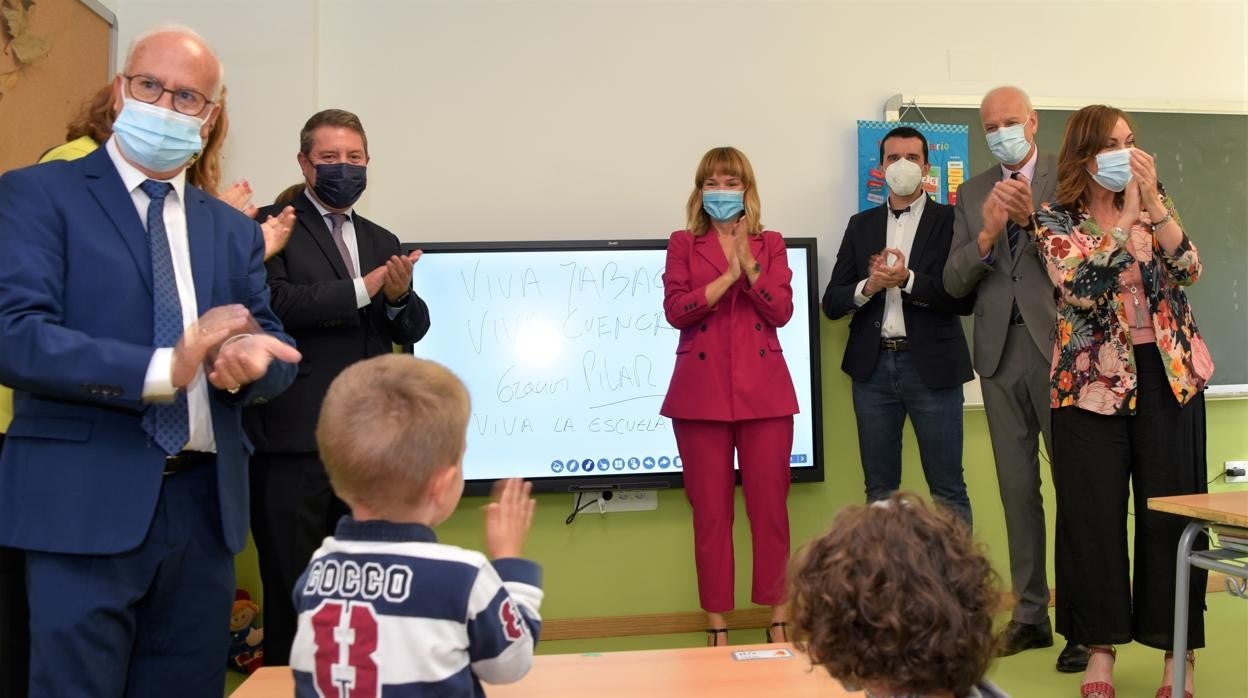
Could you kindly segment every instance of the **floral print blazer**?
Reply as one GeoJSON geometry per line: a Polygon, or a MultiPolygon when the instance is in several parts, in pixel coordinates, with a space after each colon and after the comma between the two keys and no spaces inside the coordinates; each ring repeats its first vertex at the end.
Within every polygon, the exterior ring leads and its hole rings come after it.
{"type": "MultiPolygon", "coordinates": [[[[1076,210],[1045,204],[1036,213],[1037,248],[1060,295],[1051,372],[1051,407],[1074,406],[1104,415],[1130,415],[1136,412],[1137,379],[1128,314],[1119,296],[1119,274],[1138,260],[1150,318],[1170,386],[1179,404],[1184,404],[1204,389],[1214,370],[1207,346],[1198,331],[1183,287],[1196,283],[1202,269],[1197,249],[1184,231],[1180,245],[1172,256],[1153,237],[1148,212],[1128,230],[1101,231],[1087,210],[1076,210]]],[[[1181,227],[1171,199],[1161,190],[1164,205],[1181,227]]]]}

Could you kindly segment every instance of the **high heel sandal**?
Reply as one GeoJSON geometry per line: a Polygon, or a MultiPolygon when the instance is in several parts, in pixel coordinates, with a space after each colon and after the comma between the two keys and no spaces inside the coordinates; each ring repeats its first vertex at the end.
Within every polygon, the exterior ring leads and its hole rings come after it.
{"type": "MultiPolygon", "coordinates": [[[[1113,684],[1105,681],[1096,681],[1093,682],[1081,684],[1080,689],[1081,698],[1088,698],[1099,695],[1105,698],[1115,698],[1115,690],[1113,684]]],[[[1090,656],[1094,654],[1109,654],[1116,662],[1116,649],[1112,646],[1105,647],[1101,646],[1088,646],[1090,656]]]]}
{"type": "Polygon", "coordinates": [[[705,631],[707,634],[707,646],[712,647],[719,646],[718,641],[719,634],[724,634],[726,641],[726,636],[728,632],[728,628],[724,627],[722,628],[706,628],[705,631]]]}
{"type": "Polygon", "coordinates": [[[766,642],[769,643],[777,642],[773,640],[771,630],[774,628],[780,628],[783,636],[783,639],[778,642],[788,642],[787,631],[787,622],[772,622],[767,628],[765,632],[766,634],[766,642]]]}
{"type": "MultiPolygon", "coordinates": [[[[1155,698],[1172,698],[1173,689],[1173,685],[1166,685],[1159,688],[1155,694],[1155,698]]],[[[1193,676],[1195,665],[1195,656],[1194,651],[1188,650],[1185,658],[1187,663],[1191,664],[1191,670],[1186,672],[1186,676],[1193,676]]],[[[1193,694],[1185,689],[1183,693],[1184,698],[1193,698],[1193,694]]],[[[1165,652],[1165,659],[1173,659],[1173,652],[1169,651],[1165,652]]],[[[1173,681],[1173,672],[1171,681],[1173,681]]]]}

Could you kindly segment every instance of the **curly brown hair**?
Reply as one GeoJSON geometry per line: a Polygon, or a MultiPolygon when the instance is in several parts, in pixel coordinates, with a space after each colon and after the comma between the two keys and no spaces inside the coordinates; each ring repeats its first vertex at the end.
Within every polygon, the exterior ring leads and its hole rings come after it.
{"type": "Polygon", "coordinates": [[[791,568],[792,605],[795,645],[836,679],[855,686],[875,685],[896,693],[951,691],[958,696],[966,695],[985,675],[996,648],[991,619],[998,600],[998,578],[963,521],[944,509],[934,508],[912,493],[896,493],[884,502],[842,509],[828,533],[805,546],[794,558],[791,568]]]}
{"type": "MultiPolygon", "coordinates": [[[[204,143],[203,148],[197,157],[187,169],[187,181],[215,197],[219,195],[222,172],[222,150],[229,126],[226,104],[227,89],[223,85],[217,102],[220,111],[204,143]]],[[[85,101],[76,116],[68,123],[66,140],[71,142],[86,135],[97,144],[102,144],[112,135],[114,116],[113,106],[115,98],[114,84],[111,80],[85,101]]]]}

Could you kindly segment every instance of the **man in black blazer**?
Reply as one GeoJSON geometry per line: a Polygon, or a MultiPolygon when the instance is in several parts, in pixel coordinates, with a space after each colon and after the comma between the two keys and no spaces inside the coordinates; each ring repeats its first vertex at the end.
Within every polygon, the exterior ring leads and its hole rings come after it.
{"type": "Polygon", "coordinates": [[[885,499],[900,486],[903,423],[909,415],[918,440],[922,464],[931,495],[970,523],[972,519],[962,468],[962,384],[973,377],[968,349],[958,316],[972,312],[975,294],[958,300],[944,290],[942,276],[953,234],[954,209],[929,199],[920,184],[929,169],[927,140],[918,130],[900,126],[887,133],[880,145],[880,159],[890,191],[887,203],[851,216],[821,306],[831,320],[853,313],[842,369],[853,378],[853,399],[868,502],[885,499]]]}
{"type": "MultiPolygon", "coordinates": [[[[313,115],[301,130],[298,159],[306,184],[291,202],[298,218],[287,246],[266,263],[273,308],[301,349],[304,357],[293,385],[278,398],[247,411],[247,430],[256,448],[251,465],[251,523],[258,550],[264,597],[266,664],[287,665],[296,622],[291,589],[325,536],[332,534],[339,518],[349,510],[334,496],[316,448],[315,429],[321,404],[332,379],[353,362],[392,352],[395,344],[412,344],[423,337],[431,325],[427,305],[410,289],[412,268],[420,253],[403,256],[396,236],[351,210],[365,188],[368,157],[366,135],[357,115],[333,108],[313,115]]],[[[260,218],[283,207],[277,204],[260,212],[260,218]]]]}

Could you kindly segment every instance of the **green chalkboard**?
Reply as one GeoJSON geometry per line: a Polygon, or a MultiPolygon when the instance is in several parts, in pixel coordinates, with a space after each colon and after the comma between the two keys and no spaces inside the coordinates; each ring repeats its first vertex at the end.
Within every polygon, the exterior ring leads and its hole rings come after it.
{"type": "MultiPolygon", "coordinates": [[[[1129,114],[1135,123],[1137,144],[1156,157],[1159,178],[1173,198],[1185,229],[1199,250],[1205,271],[1197,284],[1187,289],[1199,328],[1211,350],[1216,368],[1212,381],[1213,386],[1235,386],[1248,391],[1248,115],[1222,115],[1142,112],[1129,114]]],[[[987,150],[977,108],[935,108],[923,106],[922,113],[932,123],[967,124],[970,128],[970,162],[966,172],[968,177],[997,162],[987,150]]],[[[1042,150],[1057,154],[1067,119],[1073,110],[1040,110],[1037,140],[1042,150]]],[[[911,109],[904,120],[915,121],[918,115],[911,109]]]]}

